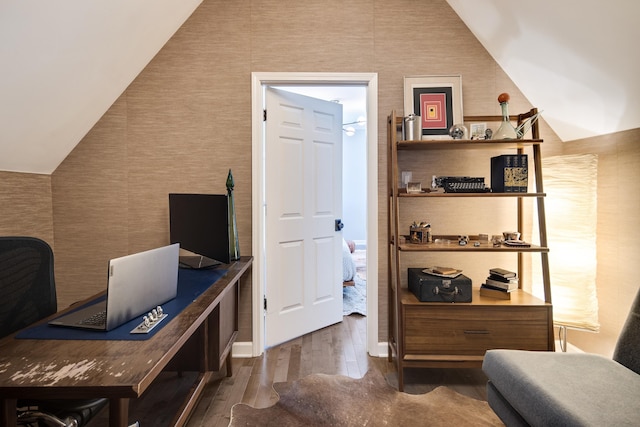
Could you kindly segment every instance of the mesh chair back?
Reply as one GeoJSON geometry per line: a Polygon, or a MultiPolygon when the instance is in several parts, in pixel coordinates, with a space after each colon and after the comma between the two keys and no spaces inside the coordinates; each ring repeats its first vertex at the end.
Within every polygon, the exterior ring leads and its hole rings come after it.
{"type": "Polygon", "coordinates": [[[54,274],[53,254],[49,245],[42,240],[30,237],[0,237],[0,338],[6,336],[56,312],[57,308],[54,274]]]}
{"type": "Polygon", "coordinates": [[[640,374],[640,289],[639,289],[633,302],[625,324],[618,339],[613,355],[613,359],[630,369],[640,374]]]}

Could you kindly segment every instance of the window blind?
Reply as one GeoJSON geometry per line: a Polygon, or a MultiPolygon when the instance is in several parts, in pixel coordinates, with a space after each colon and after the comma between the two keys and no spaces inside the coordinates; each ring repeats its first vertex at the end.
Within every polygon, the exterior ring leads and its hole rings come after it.
{"type": "MultiPolygon", "coordinates": [[[[554,320],[555,325],[594,331],[599,330],[596,278],[597,261],[596,252],[597,202],[597,154],[555,156],[542,159],[542,167],[544,184],[547,232],[549,251],[549,262],[554,320]]],[[[532,292],[539,297],[543,296],[542,278],[540,263],[532,262],[533,282],[532,292]]],[[[533,225],[535,229],[533,235],[537,235],[537,218],[534,218],[533,225]]]]}

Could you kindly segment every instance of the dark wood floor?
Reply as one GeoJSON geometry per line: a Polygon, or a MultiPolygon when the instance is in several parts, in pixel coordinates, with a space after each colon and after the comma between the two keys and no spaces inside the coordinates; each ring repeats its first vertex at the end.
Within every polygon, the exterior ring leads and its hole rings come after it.
{"type": "MultiPolygon", "coordinates": [[[[360,379],[370,368],[381,372],[391,384],[398,384],[394,365],[387,362],[387,358],[372,357],[367,355],[366,346],[366,318],[358,315],[345,316],[343,322],[296,339],[268,350],[260,357],[248,359],[234,359],[233,374],[231,378],[218,379],[210,383],[188,425],[190,427],[210,426],[228,426],[231,408],[235,403],[242,402],[255,407],[268,407],[276,402],[277,396],[271,387],[274,382],[292,381],[313,373],[338,374],[360,379]]],[[[446,385],[459,392],[478,399],[486,400],[485,384],[486,378],[480,369],[441,370],[433,369],[405,370],[406,391],[410,393],[425,393],[441,385],[446,385]]]]}
{"type": "MultiPolygon", "coordinates": [[[[226,367],[209,382],[200,401],[187,425],[189,427],[207,427],[228,426],[232,406],[240,402],[259,408],[268,407],[276,402],[277,396],[272,387],[273,383],[293,381],[313,373],[338,374],[360,379],[370,368],[379,371],[391,385],[397,386],[397,377],[394,365],[383,358],[368,356],[366,349],[366,317],[358,315],[344,316],[342,322],[267,350],[259,357],[233,360],[233,377],[224,377],[226,367]]],[[[139,421],[141,426],[168,426],[184,397],[195,379],[195,373],[188,373],[178,376],[174,373],[163,373],[140,399],[132,401],[130,407],[130,421],[139,421]]],[[[405,369],[405,392],[415,394],[428,392],[441,385],[445,385],[460,393],[481,400],[486,400],[486,378],[480,369],[405,369]]],[[[103,411],[90,423],[90,427],[105,426],[108,422],[108,411],[103,411]]]]}

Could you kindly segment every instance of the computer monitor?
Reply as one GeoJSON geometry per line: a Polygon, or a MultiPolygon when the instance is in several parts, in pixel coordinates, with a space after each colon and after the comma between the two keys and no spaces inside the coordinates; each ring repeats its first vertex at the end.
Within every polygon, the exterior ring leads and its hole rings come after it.
{"type": "Polygon", "coordinates": [[[170,226],[170,237],[171,243],[179,243],[182,249],[228,264],[230,260],[229,247],[228,202],[228,195],[210,194],[175,194],[169,194],[170,226]]]}

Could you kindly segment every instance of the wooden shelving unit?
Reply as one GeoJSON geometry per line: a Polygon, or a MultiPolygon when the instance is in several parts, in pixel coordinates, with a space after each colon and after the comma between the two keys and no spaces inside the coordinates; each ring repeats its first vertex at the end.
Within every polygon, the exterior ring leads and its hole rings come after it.
{"type": "MultiPolygon", "coordinates": [[[[389,269],[388,283],[389,341],[389,359],[397,364],[399,390],[404,388],[403,373],[404,367],[480,367],[486,350],[493,348],[505,348],[554,351],[553,323],[546,229],[540,146],[544,142],[540,139],[537,123],[532,126],[532,140],[489,140],[485,141],[451,140],[398,141],[397,134],[403,120],[393,110],[388,119],[388,188],[389,192],[388,243],[389,269]],[[408,274],[400,269],[402,257],[428,256],[434,252],[479,253],[512,253],[518,258],[518,276],[523,276],[523,253],[539,253],[544,285],[544,302],[519,288],[509,301],[480,296],[478,287],[474,287],[471,303],[422,303],[401,284],[401,274],[408,274]],[[540,245],[527,247],[495,247],[489,243],[461,246],[457,244],[457,236],[433,236],[434,243],[419,244],[405,243],[399,230],[408,228],[399,224],[402,200],[420,198],[425,204],[434,203],[443,198],[470,198],[517,198],[517,231],[523,230],[523,198],[533,198],[537,207],[540,245]],[[515,149],[519,155],[527,150],[532,152],[534,171],[535,191],[528,193],[407,193],[398,187],[399,177],[398,150],[415,150],[414,156],[433,150],[492,150],[496,148],[515,149]]],[[[466,116],[464,122],[483,121],[501,121],[501,116],[466,116]]],[[[511,118],[519,123],[537,112],[533,110],[511,118]]]]}

